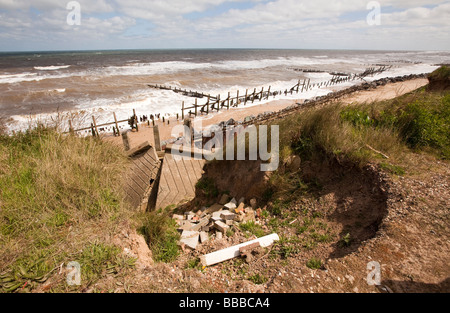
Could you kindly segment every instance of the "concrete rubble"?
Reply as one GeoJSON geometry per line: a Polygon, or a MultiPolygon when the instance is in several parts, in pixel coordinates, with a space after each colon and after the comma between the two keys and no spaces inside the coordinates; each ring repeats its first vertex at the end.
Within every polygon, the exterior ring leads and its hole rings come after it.
{"type": "Polygon", "coordinates": [[[244,223],[252,221],[256,221],[255,209],[251,208],[257,206],[256,199],[251,199],[247,206],[244,198],[237,200],[225,194],[220,198],[219,203],[215,203],[209,207],[205,207],[180,214],[173,214],[172,218],[175,220],[178,226],[178,230],[181,234],[180,244],[190,248],[196,250],[199,244],[207,242],[212,238],[219,240],[227,236],[227,232],[231,227],[239,225],[239,223],[244,223]]]}

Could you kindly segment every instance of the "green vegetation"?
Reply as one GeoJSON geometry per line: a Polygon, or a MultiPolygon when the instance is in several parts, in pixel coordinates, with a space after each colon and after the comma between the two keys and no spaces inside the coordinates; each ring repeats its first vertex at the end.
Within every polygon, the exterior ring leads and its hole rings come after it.
{"type": "Polygon", "coordinates": [[[215,198],[219,195],[219,191],[216,186],[214,181],[210,178],[206,177],[202,177],[196,184],[196,188],[202,191],[207,198],[215,198]]]}
{"type": "Polygon", "coordinates": [[[146,240],[146,241],[153,253],[153,259],[157,262],[163,262],[167,263],[175,260],[179,254],[179,248],[178,243],[180,236],[177,230],[177,224],[170,216],[171,208],[169,207],[164,210],[155,211],[149,214],[145,214],[141,219],[143,222],[139,230],[146,240]]]}
{"type": "Polygon", "coordinates": [[[259,238],[259,237],[263,237],[265,234],[264,230],[262,229],[261,225],[256,224],[254,221],[247,221],[249,222],[241,223],[239,226],[241,230],[245,233],[249,233],[259,238]]]}
{"type": "Polygon", "coordinates": [[[321,260],[317,258],[312,258],[307,262],[306,266],[311,269],[318,269],[322,268],[323,264],[321,260]]]}
{"type": "Polygon", "coordinates": [[[252,275],[248,277],[248,280],[252,282],[257,285],[260,285],[266,283],[268,280],[268,278],[258,273],[253,275],[252,275]]]}
{"type": "MultiPolygon", "coordinates": [[[[128,159],[114,146],[98,139],[64,136],[50,129],[39,127],[24,133],[19,133],[12,136],[0,135],[0,291],[10,292],[18,290],[24,292],[31,291],[57,273],[56,269],[62,264],[77,260],[82,266],[82,284],[77,290],[86,288],[108,274],[116,274],[133,266],[134,260],[123,255],[111,241],[109,234],[115,231],[120,223],[129,219],[134,215],[124,200],[121,184],[121,175],[128,165],[128,159]]],[[[66,290],[65,281],[60,281],[51,290],[66,290]]]]}

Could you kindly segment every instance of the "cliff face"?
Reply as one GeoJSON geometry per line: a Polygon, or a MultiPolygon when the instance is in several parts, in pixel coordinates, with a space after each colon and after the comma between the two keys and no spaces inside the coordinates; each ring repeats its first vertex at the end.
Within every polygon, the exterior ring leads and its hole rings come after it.
{"type": "Polygon", "coordinates": [[[430,91],[437,91],[450,90],[450,66],[446,65],[441,67],[432,73],[428,75],[429,84],[428,89],[430,91]]]}

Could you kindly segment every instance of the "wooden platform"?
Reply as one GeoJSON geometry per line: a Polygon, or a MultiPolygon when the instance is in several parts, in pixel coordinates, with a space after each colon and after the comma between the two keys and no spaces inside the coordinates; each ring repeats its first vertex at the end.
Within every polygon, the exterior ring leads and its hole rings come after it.
{"type": "Polygon", "coordinates": [[[158,209],[162,208],[163,209],[170,205],[176,205],[185,200],[192,200],[195,196],[195,186],[201,177],[205,160],[195,160],[194,158],[187,160],[175,160],[170,153],[166,153],[162,163],[162,167],[161,172],[158,191],[155,208],[158,209]]]}
{"type": "Polygon", "coordinates": [[[133,164],[127,176],[125,189],[127,197],[127,199],[133,207],[145,210],[147,209],[149,199],[152,188],[157,179],[161,163],[154,148],[149,145],[148,149],[144,150],[137,154],[130,153],[133,164]]]}

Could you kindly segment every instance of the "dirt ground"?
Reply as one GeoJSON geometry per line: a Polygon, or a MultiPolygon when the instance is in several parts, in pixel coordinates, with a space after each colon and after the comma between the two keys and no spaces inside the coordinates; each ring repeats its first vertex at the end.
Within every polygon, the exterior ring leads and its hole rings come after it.
{"type": "MultiPolygon", "coordinates": [[[[254,239],[255,236],[236,227],[222,239],[213,238],[195,251],[186,249],[176,261],[168,264],[152,262],[146,247],[138,242],[133,233],[123,232],[115,236],[118,243],[129,243],[127,252],[147,256],[139,259],[137,270],[119,279],[121,286],[126,286],[128,292],[197,293],[222,292],[253,293],[323,293],[450,292],[450,271],[449,216],[450,190],[449,185],[450,169],[448,163],[437,160],[427,155],[418,155],[416,169],[403,176],[396,176],[373,165],[361,169],[345,164],[304,162],[299,174],[305,182],[311,182],[314,187],[299,200],[288,205],[281,216],[269,216],[257,218],[257,223],[266,235],[275,232],[283,239],[271,247],[255,251],[250,263],[240,257],[204,269],[196,261],[201,255],[254,239]],[[375,279],[370,261],[380,265],[380,285],[369,285],[367,280],[375,279]],[[318,269],[312,269],[307,263],[315,258],[322,262],[318,269]]],[[[97,284],[94,288],[124,292],[125,288],[105,281],[97,284]]],[[[248,164],[235,165],[235,170],[241,169],[239,177],[245,182],[248,178],[248,164]]],[[[237,172],[230,172],[222,177],[223,184],[237,172]]],[[[206,170],[206,175],[213,175],[221,168],[211,168],[206,170]]],[[[239,186],[231,187],[228,192],[238,194],[239,186]]]]}

